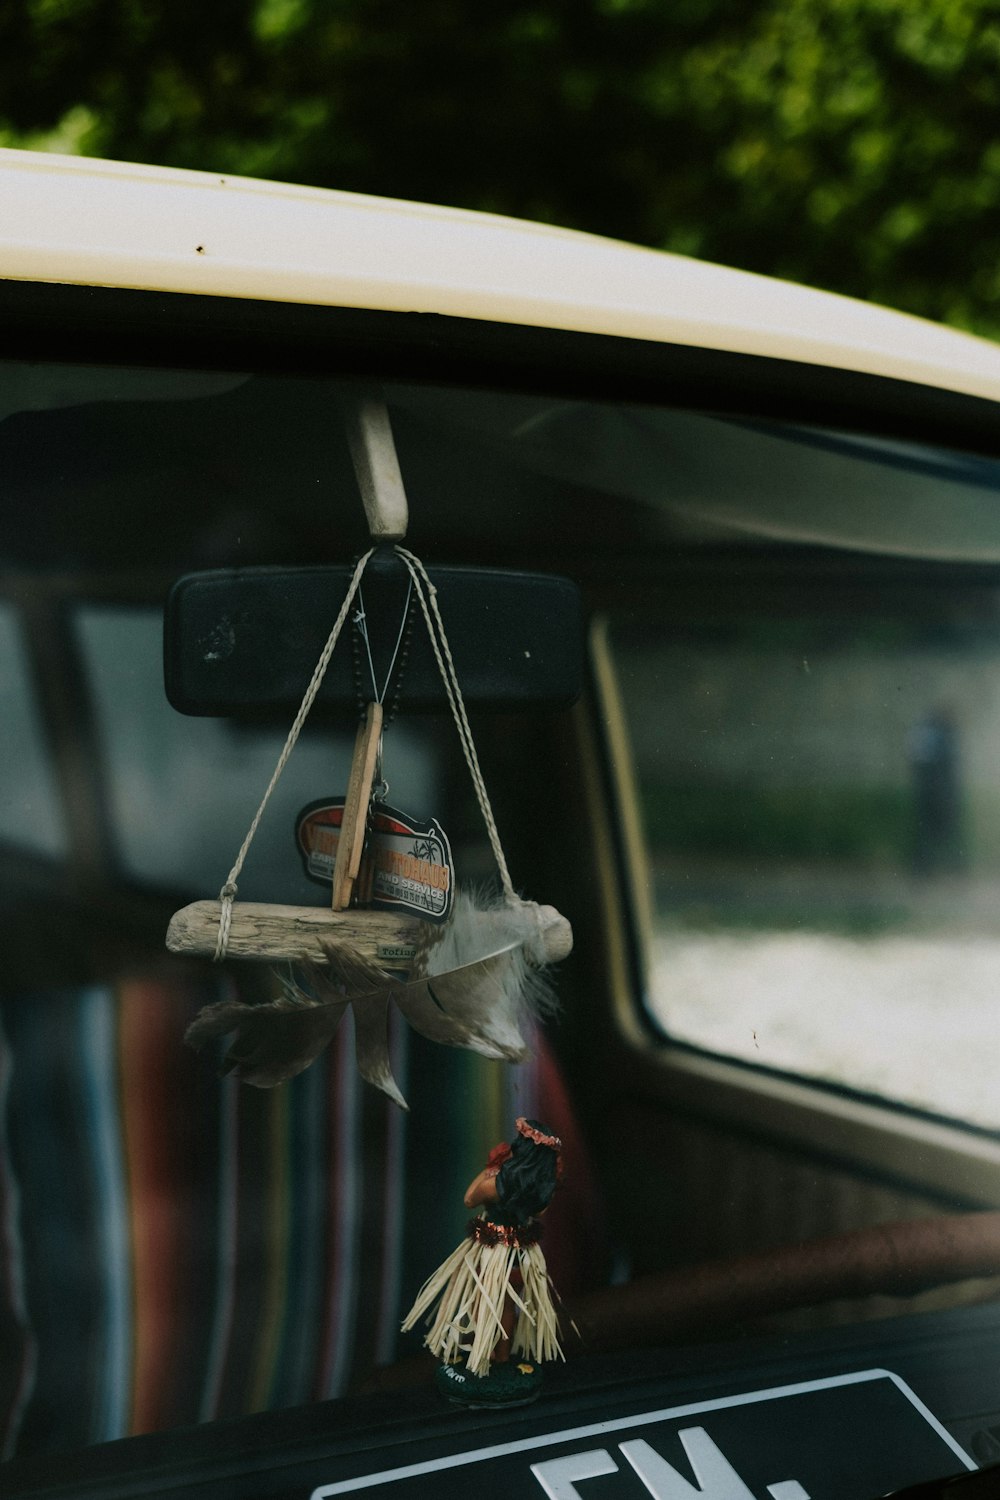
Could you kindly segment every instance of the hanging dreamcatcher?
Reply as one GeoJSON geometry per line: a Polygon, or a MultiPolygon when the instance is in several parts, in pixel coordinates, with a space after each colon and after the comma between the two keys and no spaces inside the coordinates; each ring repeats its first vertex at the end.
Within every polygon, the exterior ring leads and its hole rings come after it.
{"type": "MultiPolygon", "coordinates": [[[[291,964],[276,999],[259,1005],[228,999],[202,1009],[185,1036],[196,1049],[217,1038],[231,1037],[223,1066],[248,1083],[265,1088],[277,1085],[308,1067],[333,1038],[348,1006],[354,1015],[357,1061],[361,1076],[406,1108],[389,1066],[388,1009],[393,1004],[413,1028],[428,1039],[515,1063],[529,1055],[522,1030],[528,1017],[542,1013],[552,1004],[547,968],[572,950],[571,925],[553,908],[522,900],[514,890],[484,782],[435,587],[418,557],[395,541],[393,551],[408,574],[406,599],[389,669],[381,686],[376,682],[362,583],[375,546],[359,559],[267,787],[217,901],[196,902],[173,915],[166,941],[172,951],[291,964]],[[380,761],[387,700],[403,668],[416,610],[425,628],[482,814],[499,874],[501,895],[493,901],[456,889],[447,837],[435,819],[423,823],[388,805],[380,761]],[[368,699],[357,735],[345,797],[309,806],[298,820],[297,840],[309,874],[332,884],[330,908],[237,902],[237,884],[254,835],[322,684],[333,653],[350,619],[355,643],[356,678],[368,699]]],[[[374,540],[398,539],[405,534],[405,504],[385,409],[377,404],[362,413],[351,445],[374,540]]]]}

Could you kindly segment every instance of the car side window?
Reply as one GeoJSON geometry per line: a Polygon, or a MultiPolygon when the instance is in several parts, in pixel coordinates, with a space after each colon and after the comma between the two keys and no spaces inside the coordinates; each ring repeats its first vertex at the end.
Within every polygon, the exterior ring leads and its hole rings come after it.
{"type": "Polygon", "coordinates": [[[1000,1127],[993,1071],[995,977],[1000,956],[1000,801],[996,788],[996,747],[1000,731],[1000,574],[995,570],[886,566],[860,586],[828,560],[804,553],[784,558],[780,588],[771,569],[744,561],[736,572],[721,558],[687,611],[647,609],[613,621],[611,635],[635,762],[655,915],[648,964],[648,1007],[655,1024],[676,1041],[744,1062],[839,1086],[986,1128],[1000,1127]]]}

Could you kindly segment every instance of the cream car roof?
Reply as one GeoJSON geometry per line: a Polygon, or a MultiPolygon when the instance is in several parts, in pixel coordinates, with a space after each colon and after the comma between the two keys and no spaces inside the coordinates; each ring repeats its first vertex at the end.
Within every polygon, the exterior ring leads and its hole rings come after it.
{"type": "Polygon", "coordinates": [[[0,149],[0,278],[104,286],[442,315],[608,335],[770,357],[890,377],[1000,401],[1000,346],[910,316],[785,282],[580,233],[479,213],[212,174],[0,149]]]}

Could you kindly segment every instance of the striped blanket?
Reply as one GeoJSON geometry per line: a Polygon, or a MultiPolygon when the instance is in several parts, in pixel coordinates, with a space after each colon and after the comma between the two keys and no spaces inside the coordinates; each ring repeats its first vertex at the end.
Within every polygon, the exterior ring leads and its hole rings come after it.
{"type": "Polygon", "coordinates": [[[336,1397],[371,1368],[419,1348],[419,1337],[398,1338],[399,1318],[427,1274],[464,1232],[463,1189],[519,1113],[544,1118],[565,1140],[569,1185],[548,1214],[546,1254],[556,1284],[569,1291],[600,1276],[603,1254],[594,1194],[565,1093],[542,1037],[535,1061],[515,1069],[423,1042],[400,1024],[392,1034],[393,1068],[413,1111],[407,1116],[356,1077],[349,1020],[326,1056],[292,1083],[271,1092],[239,1086],[180,1044],[187,1022],[219,990],[208,983],[135,979],[115,986],[41,993],[0,1001],[0,1451],[4,1456],[67,1450],[132,1434],[336,1397]]]}

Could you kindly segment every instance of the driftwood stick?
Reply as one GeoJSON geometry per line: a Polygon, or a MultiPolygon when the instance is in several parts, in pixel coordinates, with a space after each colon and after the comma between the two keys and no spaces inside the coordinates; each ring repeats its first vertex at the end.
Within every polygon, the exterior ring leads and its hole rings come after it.
{"type": "MultiPolygon", "coordinates": [[[[228,947],[228,956],[264,960],[278,959],[324,961],[323,944],[347,944],[365,958],[392,967],[403,967],[412,959],[422,924],[419,919],[385,912],[354,909],[336,913],[322,907],[303,907],[265,903],[237,902],[233,905],[228,947]]],[[[203,900],[184,907],[173,915],[167,933],[167,947],[171,952],[214,956],[218,932],[219,908],[218,900],[203,900]]]]}

